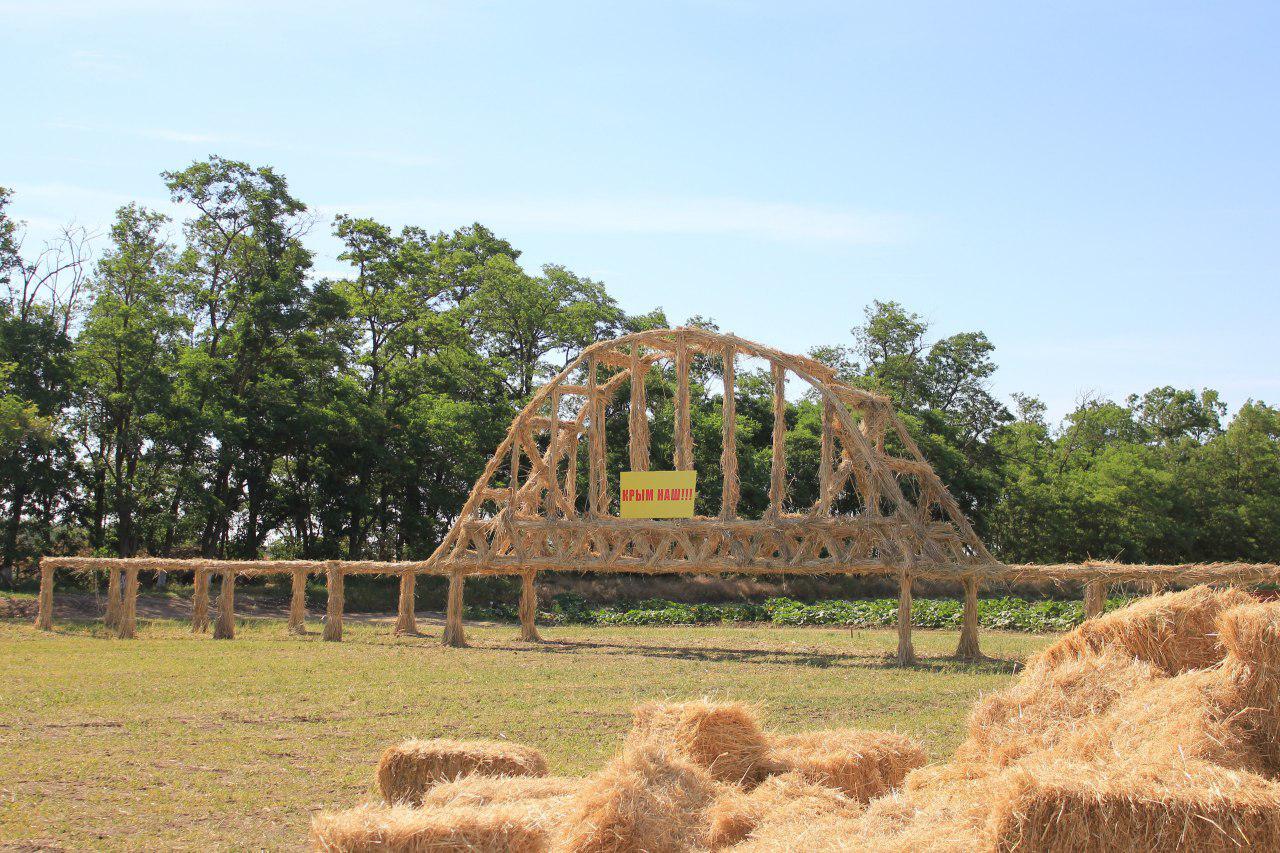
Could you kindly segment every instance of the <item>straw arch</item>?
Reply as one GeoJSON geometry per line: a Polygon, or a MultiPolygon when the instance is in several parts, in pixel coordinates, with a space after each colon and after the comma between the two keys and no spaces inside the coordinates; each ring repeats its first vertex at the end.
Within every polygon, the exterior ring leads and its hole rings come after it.
{"type": "MultiPolygon", "coordinates": [[[[976,590],[978,569],[996,564],[886,398],[842,382],[827,365],[734,336],[684,327],[635,333],[590,345],[549,383],[539,388],[511,425],[453,525],[427,563],[451,577],[446,643],[461,644],[461,581],[469,574],[523,575],[525,636],[534,640],[533,576],[541,570],[658,573],[894,574],[901,578],[902,608],[909,613],[912,577],[928,575],[964,581],[966,596],[966,626],[959,654],[976,656],[976,590]],[[644,376],[659,362],[671,362],[675,373],[673,470],[693,469],[689,367],[696,355],[720,361],[724,380],[720,512],[714,516],[664,520],[622,519],[611,514],[613,497],[607,475],[606,407],[628,388],[628,454],[631,470],[651,469],[650,426],[644,376]],[[736,421],[736,363],[743,357],[767,362],[773,385],[773,437],[768,508],[761,519],[740,519],[736,421]],[[823,409],[817,497],[811,507],[786,508],[785,388],[788,373],[809,384],[819,395],[823,409]],[[581,502],[576,494],[580,445],[587,444],[587,493],[581,502]]],[[[900,660],[912,660],[908,622],[900,625],[900,660]]]]}

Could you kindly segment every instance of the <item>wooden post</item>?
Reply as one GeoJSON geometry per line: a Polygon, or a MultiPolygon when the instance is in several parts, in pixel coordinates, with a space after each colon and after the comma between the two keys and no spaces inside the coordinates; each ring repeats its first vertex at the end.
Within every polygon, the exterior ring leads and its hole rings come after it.
{"type": "Polygon", "coordinates": [[[305,634],[306,596],[307,571],[303,569],[294,569],[292,573],[290,608],[288,619],[288,632],[295,634],[305,634]]]}
{"type": "Polygon", "coordinates": [[[53,599],[54,569],[53,565],[47,565],[41,560],[40,570],[39,607],[35,627],[40,630],[51,631],[53,623],[53,599]]]}
{"type": "Polygon", "coordinates": [[[912,579],[909,569],[904,569],[899,576],[900,586],[900,594],[898,614],[898,638],[897,663],[902,666],[908,666],[916,663],[916,657],[913,646],[911,632],[912,579]]]}
{"type": "Polygon", "coordinates": [[[736,517],[740,494],[740,487],[736,438],[736,400],[735,349],[732,345],[725,348],[723,358],[722,442],[721,467],[723,478],[722,486],[721,519],[731,519],[736,517]]]}
{"type": "Polygon", "coordinates": [[[333,642],[341,642],[343,629],[342,623],[344,602],[344,581],[341,563],[337,561],[328,561],[326,567],[327,610],[323,634],[323,640],[333,642]]]}
{"type": "Polygon", "coordinates": [[[774,418],[772,440],[772,456],[769,503],[766,513],[767,517],[776,517],[782,512],[786,494],[786,460],[785,437],[786,432],[785,367],[774,362],[771,366],[774,385],[773,398],[774,418]]]}
{"type": "Polygon", "coordinates": [[[971,661],[981,659],[982,655],[979,647],[978,582],[976,576],[971,575],[963,578],[964,599],[963,620],[960,638],[955,655],[958,658],[971,661]]]}
{"type": "Polygon", "coordinates": [[[521,573],[522,583],[522,589],[519,610],[521,625],[521,640],[531,642],[542,641],[536,627],[537,607],[537,597],[535,585],[536,572],[532,570],[526,570],[521,573]]]}
{"type": "Polygon", "coordinates": [[[650,439],[646,395],[645,379],[646,369],[639,357],[639,345],[632,344],[630,356],[630,403],[628,416],[629,422],[629,447],[630,467],[632,471],[645,471],[649,470],[650,454],[650,439]]]}
{"type": "Polygon", "coordinates": [[[193,580],[192,633],[203,633],[209,629],[209,593],[211,573],[208,569],[195,569],[193,580]]]}
{"type": "Polygon", "coordinates": [[[446,610],[446,623],[442,641],[443,646],[466,647],[463,619],[463,589],[466,577],[460,572],[456,571],[450,574],[446,610]]]}
{"type": "Polygon", "coordinates": [[[419,632],[416,625],[415,608],[415,599],[416,573],[412,571],[407,571],[401,574],[398,607],[397,621],[393,633],[397,635],[417,636],[419,632]]]}
{"type": "Polygon", "coordinates": [[[131,639],[136,637],[136,606],[139,586],[138,579],[138,568],[131,566],[125,571],[125,580],[121,605],[118,632],[118,637],[122,639],[131,639]]]}
{"type": "Polygon", "coordinates": [[[235,570],[225,569],[221,573],[221,584],[217,618],[214,625],[213,639],[234,639],[235,633],[234,601],[235,579],[235,570]]]}
{"type": "Polygon", "coordinates": [[[104,625],[111,630],[115,630],[118,626],[121,614],[121,579],[122,571],[113,566],[108,568],[108,583],[106,609],[104,617],[104,625]]]}
{"type": "Polygon", "coordinates": [[[1084,603],[1086,620],[1094,619],[1102,615],[1105,605],[1106,584],[1100,579],[1087,581],[1085,588],[1084,603]]]}

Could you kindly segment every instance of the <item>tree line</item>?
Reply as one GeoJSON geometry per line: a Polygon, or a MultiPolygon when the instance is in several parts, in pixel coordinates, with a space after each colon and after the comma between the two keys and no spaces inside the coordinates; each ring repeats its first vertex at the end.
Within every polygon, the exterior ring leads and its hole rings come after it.
{"type": "MultiPolygon", "coordinates": [[[[213,157],[161,175],[182,221],[135,204],[122,206],[98,248],[85,230],[71,228],[38,250],[26,247],[24,226],[9,213],[13,193],[0,192],[0,486],[0,583],[11,584],[42,554],[413,559],[427,556],[444,535],[513,416],[537,386],[593,341],[669,324],[661,309],[629,315],[600,282],[553,263],[532,274],[519,264],[520,251],[479,223],[442,233],[344,215],[321,225],[274,169],[213,157]],[[331,227],[350,271],[344,278],[317,276],[305,237],[319,227],[331,227]]],[[[989,389],[994,347],[981,331],[934,337],[923,319],[896,302],[876,301],[847,341],[810,351],[853,383],[890,395],[925,453],[997,556],[1008,561],[1280,559],[1280,411],[1252,399],[1230,418],[1216,391],[1162,387],[1118,401],[1087,397],[1059,424],[1046,423],[1044,404],[1027,394],[1002,403],[989,389]]],[[[770,378],[750,369],[740,372],[736,388],[743,513],[749,517],[767,505],[772,415],[770,378]]],[[[717,363],[693,365],[695,458],[703,496],[719,492],[720,382],[717,363]]],[[[816,496],[821,408],[811,394],[788,404],[789,493],[798,506],[816,496]]],[[[650,374],[654,459],[670,458],[674,376],[658,368],[650,374]]],[[[609,413],[611,435],[626,434],[625,394],[609,413]]],[[[625,466],[622,448],[614,446],[611,467],[625,466]]],[[[714,321],[696,316],[687,322],[714,329],[714,321]]]]}

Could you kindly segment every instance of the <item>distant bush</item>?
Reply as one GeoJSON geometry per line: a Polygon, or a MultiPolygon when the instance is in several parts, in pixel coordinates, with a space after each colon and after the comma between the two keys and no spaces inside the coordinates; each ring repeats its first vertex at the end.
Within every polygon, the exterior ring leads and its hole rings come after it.
{"type": "MultiPolygon", "coordinates": [[[[829,600],[806,603],[783,597],[770,599],[763,603],[686,604],[659,599],[592,608],[582,596],[568,591],[553,596],[548,608],[539,613],[539,622],[549,624],[624,625],[628,626],[739,623],[768,623],[787,626],[833,626],[863,628],[889,627],[897,624],[897,599],[829,600]]],[[[1083,602],[1002,597],[978,600],[979,621],[984,628],[1042,633],[1069,630],[1084,621],[1083,602]]],[[[963,602],[957,599],[916,599],[912,603],[912,623],[921,628],[959,628],[963,617],[963,602]]],[[[495,603],[485,607],[468,607],[467,616],[508,621],[518,618],[515,607],[495,603]]],[[[1128,598],[1108,599],[1107,610],[1127,605],[1128,598]]]]}

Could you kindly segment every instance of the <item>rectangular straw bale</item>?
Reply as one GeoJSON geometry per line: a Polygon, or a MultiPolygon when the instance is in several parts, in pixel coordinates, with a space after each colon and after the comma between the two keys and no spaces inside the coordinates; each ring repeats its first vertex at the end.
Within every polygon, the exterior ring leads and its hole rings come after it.
{"type": "Polygon", "coordinates": [[[702,848],[708,831],[707,810],[724,789],[703,768],[686,759],[683,754],[649,741],[630,745],[604,769],[587,780],[572,801],[553,848],[558,853],[630,853],[634,851],[678,851],[702,848]]]}
{"type": "Polygon", "coordinates": [[[548,770],[543,754],[531,747],[498,741],[461,741],[445,739],[423,740],[412,739],[388,748],[382,756],[377,769],[377,779],[381,793],[388,803],[420,804],[425,792],[438,783],[473,774],[492,776],[545,776],[548,770]]]}
{"type": "Polygon", "coordinates": [[[925,764],[927,756],[918,742],[897,733],[849,729],[771,736],[767,763],[776,772],[793,772],[812,782],[831,787],[856,800],[864,803],[899,786],[908,772],[925,764]]]}
{"type": "Polygon", "coordinates": [[[583,785],[585,780],[581,778],[554,776],[497,776],[470,775],[439,783],[425,791],[421,800],[423,806],[465,805],[474,806],[538,799],[562,798],[575,794],[583,785]]]}
{"type": "Polygon", "coordinates": [[[1051,747],[1072,734],[1084,721],[1106,712],[1120,698],[1157,678],[1151,666],[1119,652],[1108,650],[1101,653],[1065,659],[1055,667],[1031,667],[1011,686],[980,699],[969,714],[967,739],[959,746],[956,756],[959,761],[988,763],[996,767],[1003,767],[1035,751],[1051,747]]]}
{"type": "Polygon", "coordinates": [[[748,793],[732,787],[719,797],[707,811],[708,833],[705,839],[707,846],[714,849],[737,843],[758,830],[766,837],[783,825],[807,822],[831,814],[857,816],[863,805],[831,787],[813,782],[800,773],[792,772],[768,778],[748,793]]]}
{"type": "Polygon", "coordinates": [[[755,713],[749,706],[739,702],[717,703],[705,699],[680,703],[651,702],[637,707],[633,712],[633,727],[628,739],[629,745],[648,741],[676,750],[688,760],[706,769],[717,781],[750,786],[764,776],[763,761],[768,744],[755,713]]]}
{"type": "Polygon", "coordinates": [[[1015,771],[1008,785],[992,793],[992,808],[987,829],[995,850],[1023,853],[1088,853],[1108,851],[1231,851],[1280,849],[1280,786],[1255,775],[1224,770],[1208,765],[1189,765],[1175,773],[1109,777],[1097,767],[1086,768],[1076,765],[1040,765],[1015,771]]]}
{"type": "Polygon", "coordinates": [[[1105,647],[1120,649],[1171,674],[1212,666],[1223,659],[1225,651],[1217,639],[1216,623],[1220,613],[1251,600],[1250,596],[1236,589],[1217,591],[1202,585],[1184,591],[1145,598],[1123,609],[1084,623],[1048,648],[1030,662],[1031,666],[1056,666],[1066,659],[1096,652],[1105,647]]]}
{"type": "Polygon", "coordinates": [[[313,850],[337,853],[486,853],[543,853],[548,847],[550,834],[562,815],[564,799],[533,799],[482,806],[454,805],[429,809],[419,809],[404,805],[384,806],[367,805],[344,811],[319,813],[312,820],[313,850]]]}

